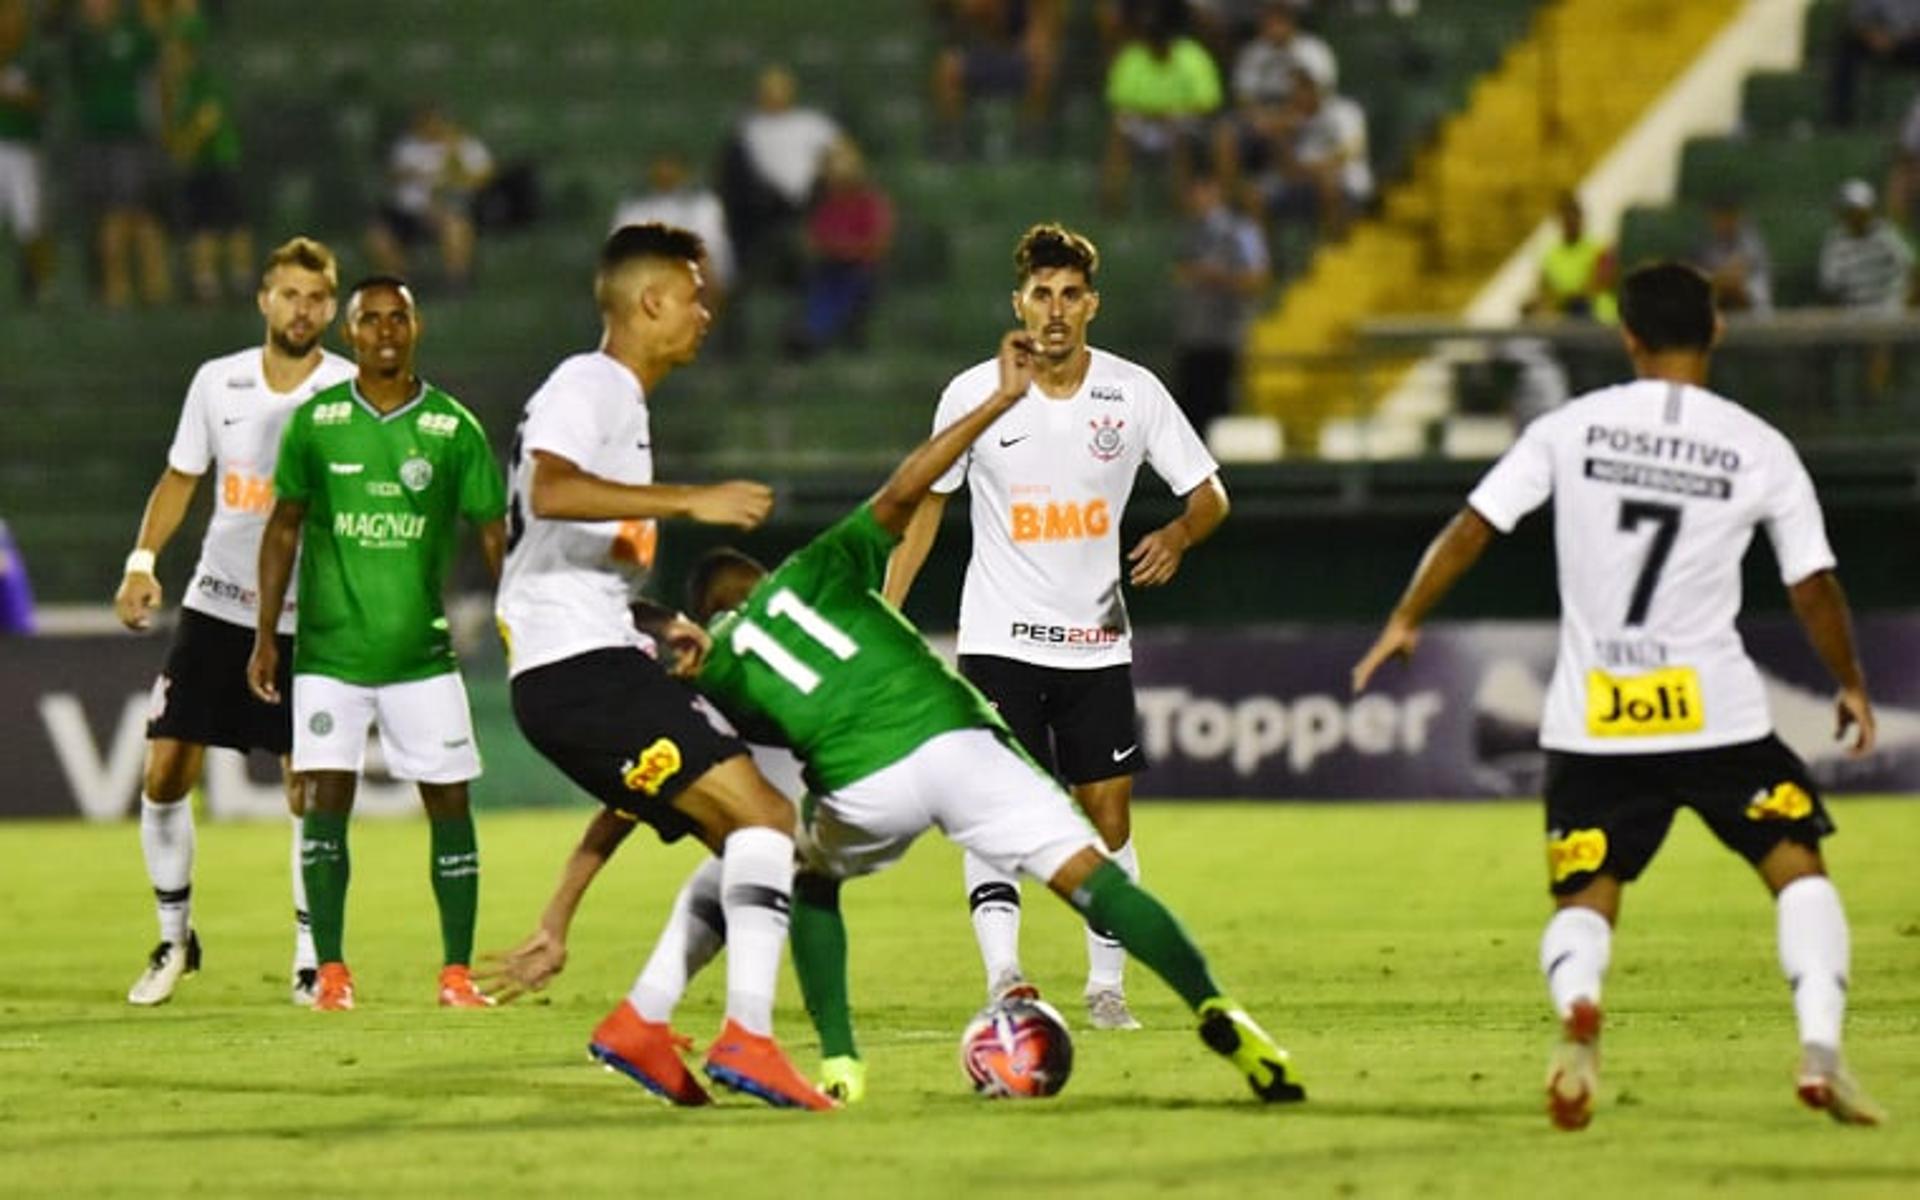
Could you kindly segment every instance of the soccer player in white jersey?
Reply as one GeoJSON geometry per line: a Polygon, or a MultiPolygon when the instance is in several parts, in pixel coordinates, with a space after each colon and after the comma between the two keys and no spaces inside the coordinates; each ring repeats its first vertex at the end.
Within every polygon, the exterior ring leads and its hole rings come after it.
{"type": "MultiPolygon", "coordinates": [[[[896,606],[903,602],[936,537],[947,498],[964,483],[970,485],[973,550],[961,597],[958,642],[960,672],[989,698],[1031,755],[1066,783],[1114,858],[1136,883],[1141,873],[1129,826],[1133,775],[1144,768],[1131,675],[1130,628],[1122,589],[1120,523],[1139,468],[1148,464],[1186,505],[1181,516],[1139,538],[1127,556],[1131,586],[1160,586],[1173,578],[1187,550],[1210,536],[1228,513],[1228,499],[1213,458],[1161,382],[1147,369],[1088,344],[1087,331],[1099,308],[1097,248],[1087,237],[1055,223],[1027,229],[1015,249],[1014,315],[1039,348],[1034,383],[1021,402],[937,483],[917,512],[890,564],[885,594],[896,606]]],[[[964,867],[973,922],[992,996],[1033,991],[1021,972],[1018,952],[1020,893],[1014,879],[969,853],[964,867]]],[[[1124,950],[1115,939],[1089,925],[1086,1000],[1094,1028],[1138,1028],[1123,995],[1124,950]]],[[[995,383],[991,358],[954,377],[943,393],[934,422],[935,431],[960,419],[995,383]]]]}
{"type": "MultiPolygon", "coordinates": [[[[246,688],[245,671],[257,609],[256,563],[262,531],[273,502],[272,481],[281,433],[289,414],[309,397],[353,375],[353,363],[320,348],[336,307],[337,269],[332,251],[312,238],[296,237],[269,254],[256,301],[265,322],[264,344],[205,362],[193,376],[164,469],[150,496],[115,599],[116,615],[129,629],[146,629],[163,598],[155,563],[184,518],[198,482],[212,467],[216,476],[214,507],[165,666],[154,684],[141,801],[141,843],[158,910],[160,940],[127,997],[133,1005],[156,1005],[169,1000],[182,976],[198,969],[202,951],[190,918],[195,832],[188,792],[199,777],[206,746],[268,750],[283,761],[291,819],[291,869],[296,928],[291,998],[297,1005],[311,1002],[316,966],[300,869],[300,800],[288,767],[292,733],[286,710],[257,701],[246,688]]],[[[290,647],[296,616],[290,603],[279,616],[278,635],[290,647]]]]}
{"type": "Polygon", "coordinates": [[[1721,330],[1707,279],[1689,266],[1663,262],[1632,272],[1621,291],[1626,346],[1639,380],[1586,395],[1534,421],[1470,495],[1466,506],[1431,545],[1379,638],[1353,670],[1358,691],[1388,658],[1415,650],[1420,622],[1498,533],[1552,498],[1562,614],[1558,656],[1543,715],[1548,873],[1556,909],[1543,934],[1539,959],[1563,1030],[1549,1067],[1547,1106],[1555,1126],[1579,1130],[1590,1122],[1596,1089],[1601,992],[1623,888],[1650,863],[1680,806],[1695,810],[1722,842],[1748,861],[1777,899],[1779,961],[1791,985],[1802,1049],[1796,1084],[1801,1100],[1845,1123],[1876,1124],[1882,1116],[1842,1065],[1841,1038],[1849,965],[1849,932],[1838,892],[1825,873],[1819,842],[1835,828],[1801,761],[1774,736],[1761,680],[1733,625],[1740,608],[1740,564],[1757,526],[1768,534],[1796,615],[1839,688],[1837,736],[1848,735],[1856,756],[1873,748],[1875,723],[1814,485],[1787,438],[1754,414],[1705,388],[1710,354],[1721,330]]]}
{"type": "MultiPolygon", "coordinates": [[[[760,775],[743,745],[684,683],[666,674],[629,610],[653,560],[657,519],[679,518],[743,528],[759,525],[771,507],[771,490],[750,481],[690,486],[655,483],[648,401],[668,373],[695,360],[711,319],[702,296],[704,247],[696,234],[656,222],[614,231],[602,248],[594,287],[605,330],[599,349],[564,359],[530,399],[510,455],[509,549],[496,608],[508,648],[514,716],[527,739],[561,771],[604,804],[566,863],[557,899],[515,954],[563,952],[573,903],[636,824],[646,823],[666,842],[694,833],[722,859],[721,905],[730,938],[726,1022],[706,1058],[705,1071],[715,1081],[778,1106],[825,1109],[833,1103],[794,1068],[771,1035],[775,982],[787,935],[794,863],[795,806],[760,775]]],[[[611,1066],[674,1053],[665,1014],[622,1000],[592,1033],[590,1054],[611,1066]]],[[[679,1103],[706,1103],[705,1091],[685,1076],[671,1090],[679,1103]]]]}

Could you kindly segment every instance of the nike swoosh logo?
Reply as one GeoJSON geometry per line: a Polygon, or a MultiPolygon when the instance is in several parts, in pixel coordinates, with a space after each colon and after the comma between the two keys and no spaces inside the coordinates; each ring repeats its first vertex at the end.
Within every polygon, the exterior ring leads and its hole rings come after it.
{"type": "Polygon", "coordinates": [[[231,426],[248,420],[249,418],[243,416],[241,417],[235,417],[223,418],[222,423],[225,426],[231,426]]]}
{"type": "Polygon", "coordinates": [[[1031,435],[1021,435],[1011,438],[999,438],[998,443],[1001,448],[1006,448],[1016,444],[1027,439],[1031,435]]]}
{"type": "Polygon", "coordinates": [[[1122,750],[1112,752],[1112,760],[1117,763],[1122,761],[1134,754],[1137,749],[1137,743],[1122,750]]]}
{"type": "Polygon", "coordinates": [[[651,441],[643,441],[635,443],[635,449],[643,451],[650,449],[651,441]]]}

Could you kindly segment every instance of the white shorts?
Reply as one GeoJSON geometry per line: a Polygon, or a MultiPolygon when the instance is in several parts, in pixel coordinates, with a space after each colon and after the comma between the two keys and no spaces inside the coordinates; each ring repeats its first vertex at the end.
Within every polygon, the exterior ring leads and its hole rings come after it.
{"type": "Polygon", "coordinates": [[[293,728],[292,770],[333,770],[360,773],[363,769],[369,729],[377,724],[387,768],[394,778],[438,785],[470,781],[482,773],[464,684],[458,671],[424,679],[382,686],[357,685],[318,674],[296,674],[292,680],[293,728]]]}
{"type": "Polygon", "coordinates": [[[31,145],[0,139],[0,221],[22,242],[35,240],[42,231],[43,205],[43,176],[39,155],[31,145]]]}
{"type": "Polygon", "coordinates": [[[816,796],[805,807],[798,847],[805,864],[837,879],[876,872],[896,862],[923,830],[937,827],[947,838],[1008,874],[1022,871],[1045,882],[1081,849],[1099,845],[1096,835],[1055,782],[989,730],[971,729],[949,732],[928,741],[904,759],[837,792],[816,796]]]}

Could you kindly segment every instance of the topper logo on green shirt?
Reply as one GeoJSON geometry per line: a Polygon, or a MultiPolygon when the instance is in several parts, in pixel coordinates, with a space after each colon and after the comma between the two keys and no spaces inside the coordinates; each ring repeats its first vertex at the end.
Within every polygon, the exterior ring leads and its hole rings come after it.
{"type": "Polygon", "coordinates": [[[434,472],[431,463],[423,457],[409,457],[399,469],[400,480],[410,491],[421,492],[431,484],[434,472]]]}

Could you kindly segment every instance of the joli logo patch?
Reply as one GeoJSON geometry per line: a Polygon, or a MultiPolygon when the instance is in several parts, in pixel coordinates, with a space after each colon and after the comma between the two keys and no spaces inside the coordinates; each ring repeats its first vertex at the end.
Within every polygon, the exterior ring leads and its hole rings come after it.
{"type": "Polygon", "coordinates": [[[1549,839],[1547,847],[1548,863],[1551,881],[1557,884],[1575,875],[1598,870],[1605,860],[1608,846],[1605,830],[1596,829],[1579,829],[1549,839]]]}
{"type": "Polygon", "coordinates": [[[1698,675],[1692,668],[1674,667],[1636,676],[1616,677],[1599,670],[1588,671],[1587,730],[1595,737],[1630,737],[1695,732],[1704,727],[1704,712],[1698,675]]]}
{"type": "Polygon", "coordinates": [[[1778,784],[1769,791],[1757,791],[1746,809],[1745,816],[1751,821],[1798,821],[1810,815],[1813,810],[1812,798],[1807,791],[1795,783],[1789,781],[1778,784]]]}
{"type": "Polygon", "coordinates": [[[622,764],[622,780],[626,789],[657,797],[665,783],[679,773],[683,765],[682,755],[676,743],[666,738],[660,738],[640,752],[635,758],[622,764]]]}

